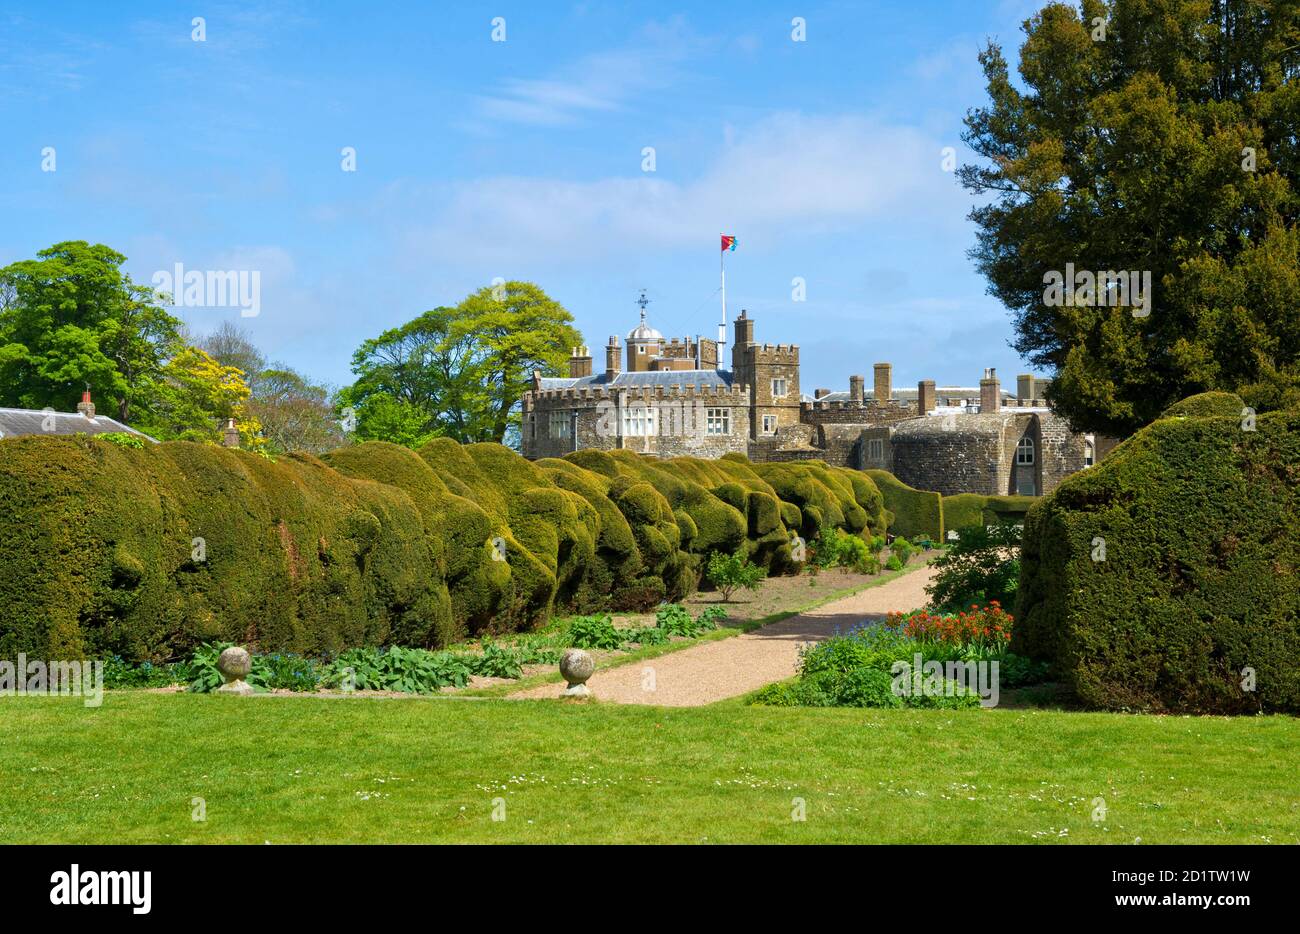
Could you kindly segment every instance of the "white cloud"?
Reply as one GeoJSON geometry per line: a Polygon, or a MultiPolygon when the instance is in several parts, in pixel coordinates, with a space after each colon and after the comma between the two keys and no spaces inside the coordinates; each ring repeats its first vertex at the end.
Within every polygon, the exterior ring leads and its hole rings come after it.
{"type": "Polygon", "coordinates": [[[643,41],[639,44],[589,55],[544,77],[506,79],[494,92],[479,99],[481,114],[489,122],[519,123],[542,126],[562,126],[580,123],[584,117],[619,109],[640,95],[668,87],[679,77],[679,65],[699,43],[687,33],[682,20],[672,20],[663,25],[651,24],[643,30],[643,41]]]}
{"type": "Polygon", "coordinates": [[[939,170],[941,143],[910,127],[885,125],[862,117],[811,117],[784,113],[727,134],[727,140],[697,180],[683,183],[659,179],[652,175],[573,181],[548,178],[492,177],[456,185],[432,211],[436,220],[411,226],[406,235],[405,250],[429,260],[509,263],[521,261],[588,261],[596,255],[640,249],[659,250],[709,242],[722,230],[741,236],[750,247],[774,244],[790,228],[803,234],[833,231],[876,218],[931,216],[944,225],[963,216],[967,207],[950,175],[939,170]]]}

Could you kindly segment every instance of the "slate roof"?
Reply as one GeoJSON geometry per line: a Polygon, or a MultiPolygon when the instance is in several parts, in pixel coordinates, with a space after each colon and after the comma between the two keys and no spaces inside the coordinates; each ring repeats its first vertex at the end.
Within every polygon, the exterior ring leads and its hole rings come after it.
{"type": "Polygon", "coordinates": [[[123,432],[133,434],[150,441],[154,439],[107,416],[100,415],[90,418],[76,412],[71,413],[0,407],[0,437],[5,438],[28,435],[43,435],[70,436],[83,433],[91,435],[115,432],[123,432]],[[53,422],[46,428],[46,419],[53,417],[53,422]]]}
{"type": "Polygon", "coordinates": [[[647,387],[660,387],[669,388],[676,386],[684,388],[688,386],[730,388],[733,377],[731,371],[706,369],[702,370],[676,370],[633,372],[622,372],[615,374],[612,380],[608,380],[604,372],[585,377],[542,377],[541,390],[593,388],[620,389],[647,387]]]}

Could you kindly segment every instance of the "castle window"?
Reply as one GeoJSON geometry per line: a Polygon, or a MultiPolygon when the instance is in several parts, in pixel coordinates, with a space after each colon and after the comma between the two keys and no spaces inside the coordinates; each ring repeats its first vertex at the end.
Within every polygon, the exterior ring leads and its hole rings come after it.
{"type": "Polygon", "coordinates": [[[763,434],[770,435],[774,435],[777,430],[777,417],[774,415],[762,415],[762,428],[763,434]]]}
{"type": "Polygon", "coordinates": [[[787,396],[787,380],[783,378],[776,378],[772,380],[772,396],[776,398],[787,396]]]}
{"type": "Polygon", "coordinates": [[[530,440],[536,440],[536,418],[535,414],[530,413],[528,417],[528,427],[530,440]]]}
{"type": "Polygon", "coordinates": [[[1084,467],[1087,468],[1093,466],[1095,462],[1095,445],[1093,439],[1089,438],[1085,440],[1084,449],[1084,467]]]}
{"type": "Polygon", "coordinates": [[[549,437],[553,439],[568,439],[571,435],[571,411],[550,411],[549,416],[549,437]]]}
{"type": "Polygon", "coordinates": [[[868,439],[868,458],[874,462],[879,462],[884,460],[884,454],[883,439],[868,439]]]}
{"type": "Polygon", "coordinates": [[[730,408],[707,408],[706,413],[706,434],[713,436],[730,435],[730,408]]]}
{"type": "Polygon", "coordinates": [[[644,404],[632,404],[623,409],[623,436],[638,437],[647,437],[656,435],[656,413],[654,407],[644,404]]]}
{"type": "Polygon", "coordinates": [[[1025,437],[1018,442],[1016,452],[1016,463],[1019,465],[1033,465],[1035,461],[1035,448],[1033,438],[1025,437]]]}

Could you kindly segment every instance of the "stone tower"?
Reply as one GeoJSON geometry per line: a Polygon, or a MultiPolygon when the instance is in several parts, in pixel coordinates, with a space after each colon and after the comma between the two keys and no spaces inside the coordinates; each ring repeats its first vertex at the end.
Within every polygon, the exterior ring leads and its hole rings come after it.
{"type": "Polygon", "coordinates": [[[771,437],[780,429],[797,424],[800,420],[799,349],[797,345],[780,345],[758,344],[755,340],[754,322],[743,309],[735,324],[735,341],[732,348],[733,384],[750,387],[750,424],[751,438],[771,437]]]}

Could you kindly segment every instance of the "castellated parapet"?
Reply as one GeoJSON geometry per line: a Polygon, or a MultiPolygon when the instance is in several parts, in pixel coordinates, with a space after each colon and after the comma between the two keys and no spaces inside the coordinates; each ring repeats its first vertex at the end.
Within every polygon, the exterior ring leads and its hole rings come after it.
{"type": "Polygon", "coordinates": [[[848,392],[818,389],[815,398],[804,399],[800,387],[800,346],[755,342],[755,322],[744,310],[734,323],[730,371],[719,369],[718,342],[701,338],[665,339],[647,323],[643,307],[642,324],[627,336],[627,369],[622,369],[622,346],[616,334],[607,342],[605,371],[594,373],[586,348],[573,349],[567,378],[535,376],[522,401],[522,451],[529,458],[561,456],[584,448],[633,450],[650,456],[715,458],[734,451],[757,461],[817,460],[852,468],[883,467],[916,488],[948,492],[1045,494],[1070,473],[1090,466],[1113,447],[1113,440],[1080,435],[1053,413],[1043,397],[1051,381],[1025,374],[1018,376],[1015,395],[1002,391],[993,369],[974,385],[952,386],[921,379],[915,389],[895,387],[890,363],[873,363],[871,389],[862,375],[851,376],[848,392]]]}

